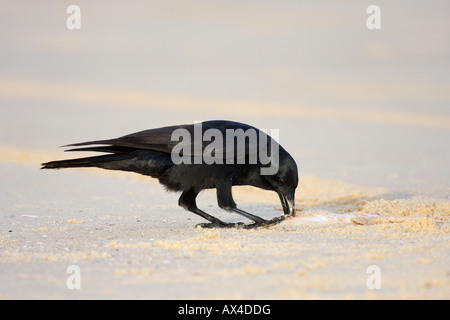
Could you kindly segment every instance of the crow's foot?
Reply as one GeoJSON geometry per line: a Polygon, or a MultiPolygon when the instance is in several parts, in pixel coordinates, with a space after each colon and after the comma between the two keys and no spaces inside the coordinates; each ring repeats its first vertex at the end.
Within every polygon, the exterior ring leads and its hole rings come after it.
{"type": "Polygon", "coordinates": [[[233,223],[227,223],[220,221],[221,222],[201,223],[196,225],[196,227],[207,228],[237,228],[252,229],[260,227],[270,227],[274,225],[278,224],[286,219],[286,216],[280,216],[278,217],[273,218],[270,220],[265,220],[262,222],[257,222],[250,224],[244,224],[243,222],[233,223]]]}
{"type": "Polygon", "coordinates": [[[245,226],[245,224],[241,222],[237,223],[233,223],[217,222],[212,222],[210,223],[201,223],[196,225],[196,229],[197,227],[206,228],[241,228],[245,226]]]}
{"type": "Polygon", "coordinates": [[[248,229],[252,229],[260,227],[270,227],[274,225],[278,224],[286,219],[286,216],[281,216],[273,218],[270,220],[266,220],[263,222],[258,222],[244,226],[244,228],[248,229]]]}

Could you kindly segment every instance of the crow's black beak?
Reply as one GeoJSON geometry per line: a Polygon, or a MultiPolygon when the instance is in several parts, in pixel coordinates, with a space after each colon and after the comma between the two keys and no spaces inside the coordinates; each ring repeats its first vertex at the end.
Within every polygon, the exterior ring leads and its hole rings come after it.
{"type": "Polygon", "coordinates": [[[284,214],[287,215],[294,215],[295,213],[295,189],[291,189],[293,190],[286,190],[280,191],[278,192],[283,208],[284,214]]]}

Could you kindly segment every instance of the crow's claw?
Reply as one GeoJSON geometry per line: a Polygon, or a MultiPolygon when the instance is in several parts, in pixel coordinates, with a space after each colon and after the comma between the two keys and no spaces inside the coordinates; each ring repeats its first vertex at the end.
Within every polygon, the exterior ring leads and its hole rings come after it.
{"type": "Polygon", "coordinates": [[[241,222],[237,223],[233,223],[217,222],[212,222],[210,223],[200,223],[196,225],[196,227],[207,228],[237,228],[244,227],[245,225],[245,224],[241,222]]]}

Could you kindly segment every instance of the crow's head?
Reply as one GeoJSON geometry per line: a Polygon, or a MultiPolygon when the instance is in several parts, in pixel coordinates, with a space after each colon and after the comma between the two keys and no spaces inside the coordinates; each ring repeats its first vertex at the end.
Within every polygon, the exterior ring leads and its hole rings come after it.
{"type": "Polygon", "coordinates": [[[273,190],[277,192],[280,198],[283,208],[284,214],[289,215],[295,214],[295,191],[297,187],[298,183],[298,171],[297,166],[294,160],[284,149],[280,148],[279,166],[278,170],[275,174],[271,175],[267,175],[266,178],[272,186],[273,190]]]}

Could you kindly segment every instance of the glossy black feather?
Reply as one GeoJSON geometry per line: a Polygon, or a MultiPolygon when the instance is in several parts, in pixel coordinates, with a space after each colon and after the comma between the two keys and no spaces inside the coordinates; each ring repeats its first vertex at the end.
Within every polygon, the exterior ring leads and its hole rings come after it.
{"type": "MultiPolygon", "coordinates": [[[[180,198],[179,204],[189,210],[198,214],[214,223],[224,223],[197,208],[195,198],[203,189],[217,188],[218,205],[226,210],[237,212],[258,223],[267,222],[263,219],[236,208],[231,193],[231,186],[236,185],[249,185],[278,192],[285,214],[292,214],[294,210],[294,195],[298,180],[297,166],[293,158],[276,142],[256,128],[245,124],[229,121],[216,120],[201,123],[201,137],[208,129],[214,129],[225,137],[228,130],[254,131],[258,137],[256,145],[252,145],[246,140],[244,156],[247,160],[257,152],[261,146],[275,144],[279,153],[279,167],[275,175],[261,175],[261,168],[268,166],[262,163],[258,157],[255,164],[248,161],[242,164],[237,164],[237,158],[231,159],[225,156],[226,146],[224,138],[222,148],[215,151],[223,155],[223,162],[210,164],[203,163],[195,164],[193,160],[189,163],[174,164],[172,160],[172,150],[181,142],[172,138],[174,130],[181,129],[185,130],[193,137],[198,131],[198,125],[190,124],[165,127],[141,131],[114,139],[89,141],[67,145],[66,147],[77,147],[66,150],[71,152],[82,151],[103,152],[105,155],[47,162],[42,164],[42,169],[54,169],[80,167],[95,167],[112,170],[130,171],[156,178],[164,185],[167,190],[184,192],[180,198]]],[[[185,146],[190,148],[193,159],[198,155],[205,157],[204,150],[212,142],[200,140],[201,148],[196,148],[193,139],[185,146]]]]}

